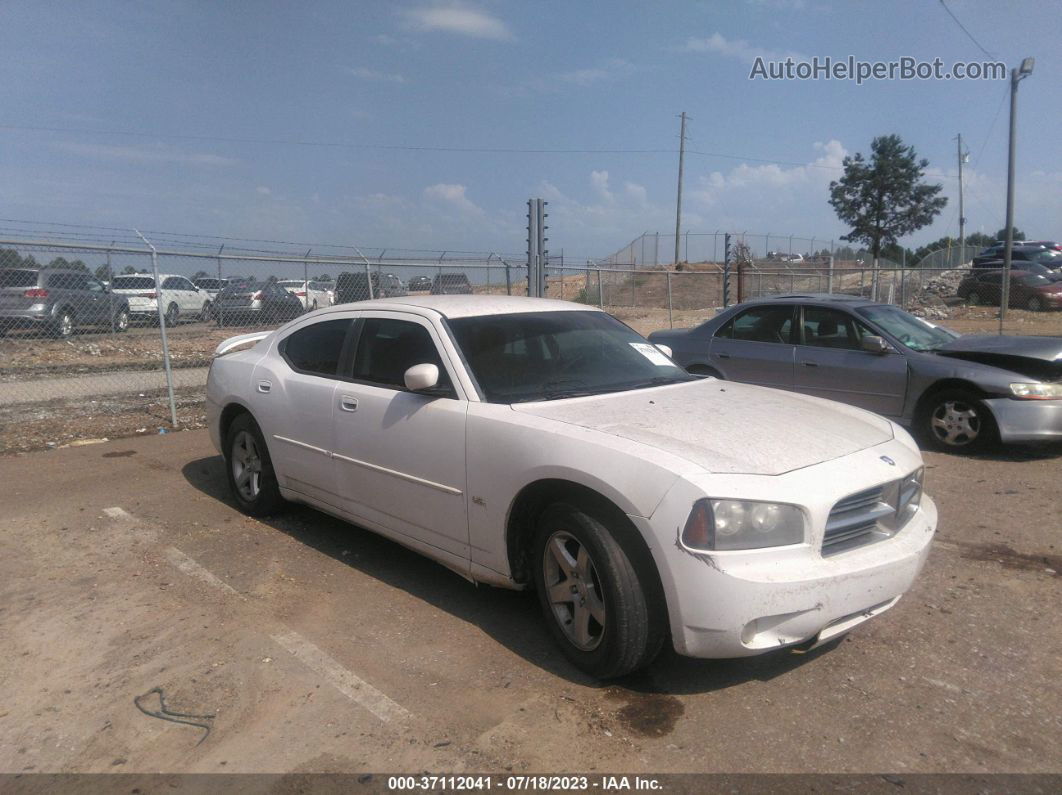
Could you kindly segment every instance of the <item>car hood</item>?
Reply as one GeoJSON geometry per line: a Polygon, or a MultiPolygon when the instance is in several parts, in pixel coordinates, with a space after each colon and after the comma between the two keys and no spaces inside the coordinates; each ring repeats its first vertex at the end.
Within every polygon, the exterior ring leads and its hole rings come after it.
{"type": "Polygon", "coordinates": [[[578,426],[647,445],[682,458],[713,473],[776,475],[841,457],[893,439],[892,424],[877,415],[838,403],[781,391],[709,378],[681,384],[606,395],[513,405],[515,411],[578,426]]]}
{"type": "Polygon", "coordinates": [[[1036,378],[1050,380],[1062,378],[1062,337],[971,335],[963,335],[936,350],[937,355],[970,361],[1029,375],[1036,378]]]}

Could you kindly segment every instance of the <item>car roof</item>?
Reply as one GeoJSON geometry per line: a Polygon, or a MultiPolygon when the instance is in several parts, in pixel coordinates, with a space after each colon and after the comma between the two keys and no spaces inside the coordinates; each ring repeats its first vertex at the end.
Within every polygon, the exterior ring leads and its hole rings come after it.
{"type": "Polygon", "coordinates": [[[355,310],[417,310],[421,314],[432,313],[450,319],[475,316],[560,311],[601,311],[596,307],[568,301],[517,296],[507,296],[466,294],[455,295],[410,296],[369,300],[337,305],[320,311],[327,313],[355,310]]]}
{"type": "Polygon", "coordinates": [[[815,293],[795,293],[767,296],[742,302],[741,306],[759,303],[775,303],[781,301],[793,303],[813,303],[844,304],[848,306],[854,306],[877,305],[882,303],[865,297],[845,294],[815,293]]]}

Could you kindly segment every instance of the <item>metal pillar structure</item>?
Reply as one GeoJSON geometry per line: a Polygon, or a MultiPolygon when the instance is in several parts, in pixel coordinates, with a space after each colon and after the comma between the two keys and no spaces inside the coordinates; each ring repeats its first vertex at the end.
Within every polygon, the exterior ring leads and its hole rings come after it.
{"type": "Polygon", "coordinates": [[[152,267],[155,287],[158,319],[163,351],[163,357],[172,426],[176,428],[178,424],[177,420],[172,370],[168,345],[167,330],[165,319],[165,313],[163,309],[162,290],[158,266],[157,251],[153,245],[137,229],[133,230],[148,247],[151,253],[152,267]]]}
{"type": "Polygon", "coordinates": [[[681,118],[679,159],[678,170],[677,201],[676,202],[676,221],[674,255],[673,265],[679,264],[681,224],[682,198],[684,159],[685,144],[686,136],[685,132],[686,124],[686,113],[682,111],[681,118]]]}
{"type": "Polygon", "coordinates": [[[1014,220],[1014,196],[1017,90],[1019,81],[1033,72],[1034,59],[1030,57],[1024,59],[1019,69],[1012,69],[1010,88],[1010,115],[1006,217],[1004,260],[1001,303],[999,317],[999,334],[1003,333],[1004,320],[1008,306],[1013,242],[1014,220]]]}
{"type": "Polygon", "coordinates": [[[724,253],[722,289],[723,307],[727,308],[729,304],[730,273],[731,263],[731,235],[727,232],[724,237],[724,253]]]}
{"type": "Polygon", "coordinates": [[[957,141],[958,163],[958,186],[959,190],[958,197],[959,203],[958,207],[959,221],[959,244],[960,252],[959,265],[965,265],[965,229],[964,202],[963,179],[963,164],[968,158],[968,154],[963,152],[961,133],[956,135],[957,141]]]}
{"type": "Polygon", "coordinates": [[[548,250],[546,246],[548,239],[545,234],[548,227],[544,220],[549,216],[544,209],[549,203],[539,198],[528,199],[528,232],[527,241],[528,263],[528,295],[535,297],[545,297],[547,289],[548,250]]]}

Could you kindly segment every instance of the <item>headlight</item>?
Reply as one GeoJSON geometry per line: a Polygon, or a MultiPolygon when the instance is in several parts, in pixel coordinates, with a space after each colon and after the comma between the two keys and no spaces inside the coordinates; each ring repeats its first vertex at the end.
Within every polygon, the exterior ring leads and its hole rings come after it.
{"type": "Polygon", "coordinates": [[[896,505],[898,518],[901,523],[907,519],[909,512],[917,508],[920,504],[924,489],[924,467],[921,467],[900,481],[896,505]]]}
{"type": "Polygon", "coordinates": [[[1011,383],[1010,388],[1014,396],[1020,399],[1062,399],[1062,383],[1057,382],[1055,383],[1011,383]]]}
{"type": "Polygon", "coordinates": [[[754,501],[700,499],[696,502],[683,531],[682,540],[688,548],[707,551],[753,549],[802,543],[804,539],[804,520],[802,511],[794,505],[754,501]]]}

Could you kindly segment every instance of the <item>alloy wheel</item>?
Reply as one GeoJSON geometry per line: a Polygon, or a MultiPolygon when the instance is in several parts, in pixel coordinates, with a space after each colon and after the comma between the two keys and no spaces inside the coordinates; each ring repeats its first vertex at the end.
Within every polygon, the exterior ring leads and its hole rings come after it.
{"type": "Polygon", "coordinates": [[[580,651],[590,651],[598,647],[603,639],[606,625],[606,612],[601,583],[593,561],[586,546],[567,531],[556,531],[549,539],[545,546],[542,560],[544,579],[553,616],[567,639],[580,651]]]}
{"type": "Polygon", "coordinates": [[[241,497],[248,502],[253,502],[261,491],[261,481],[262,463],[257,444],[253,436],[245,431],[240,431],[233,441],[231,453],[231,465],[234,482],[241,497]]]}

